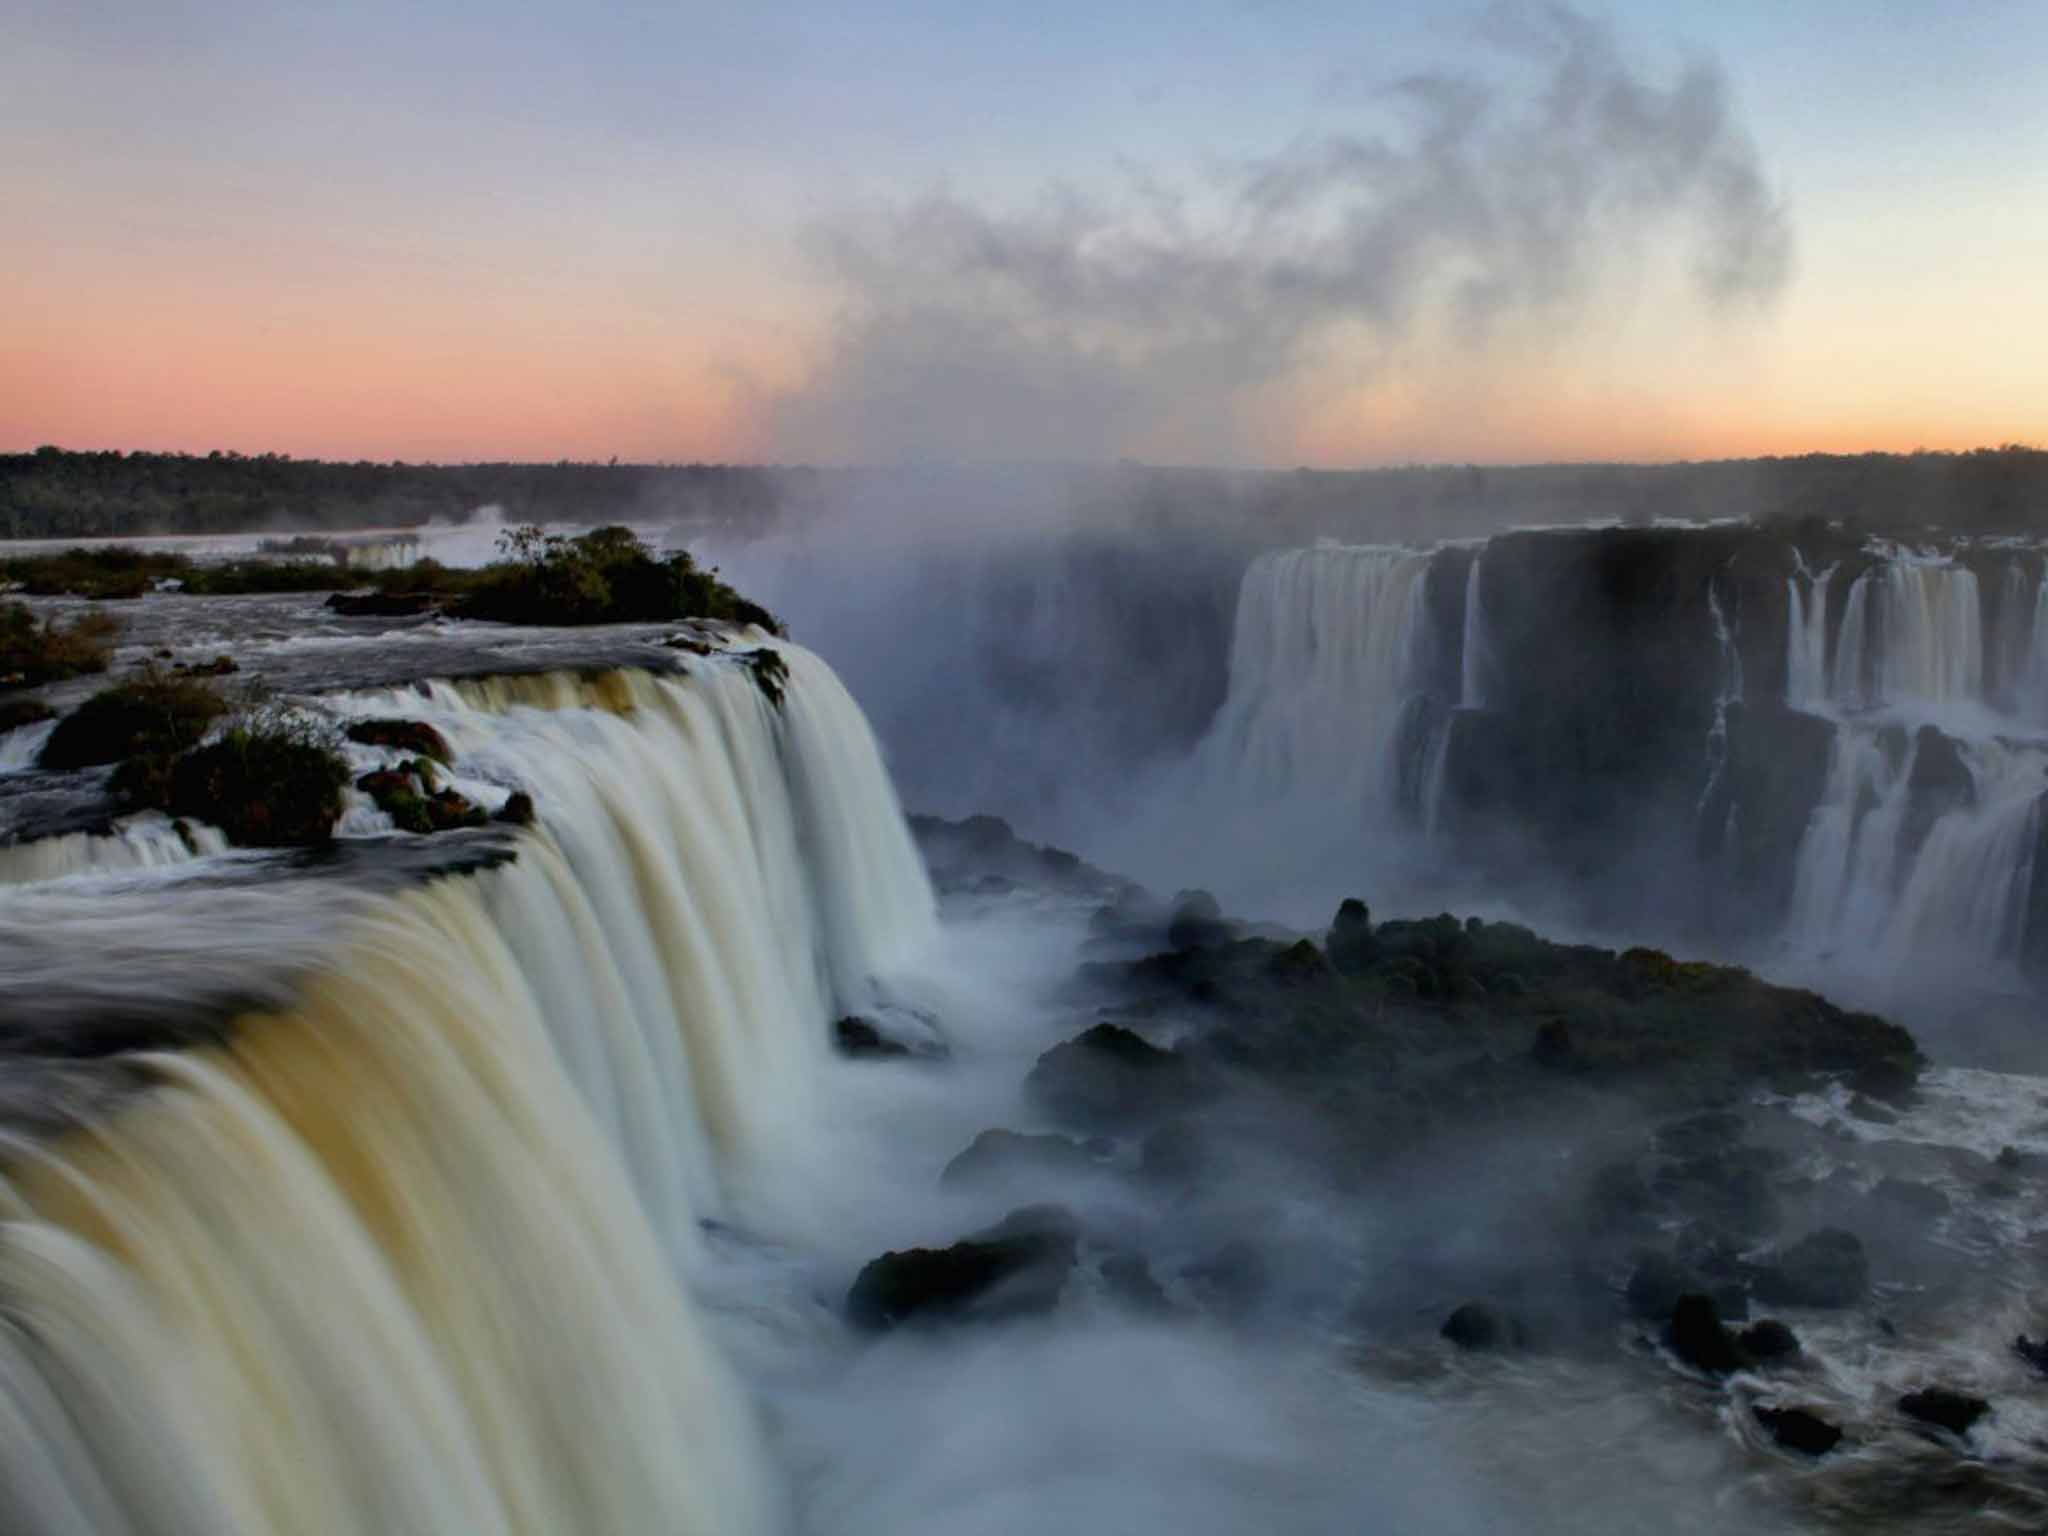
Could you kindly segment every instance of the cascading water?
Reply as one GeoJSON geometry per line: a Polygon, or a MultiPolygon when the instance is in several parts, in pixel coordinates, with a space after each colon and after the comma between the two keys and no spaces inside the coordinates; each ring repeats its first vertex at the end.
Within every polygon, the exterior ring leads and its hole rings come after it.
{"type": "Polygon", "coordinates": [[[1999,634],[1988,636],[1976,573],[1958,563],[1879,546],[1880,563],[1858,576],[1851,589],[1826,690],[1817,689],[1825,636],[1825,578],[1815,579],[1810,611],[1791,578],[1786,703],[1835,721],[1836,736],[1826,789],[1799,847],[1790,929],[1792,944],[1804,952],[1861,956],[1897,966],[1930,955],[1973,966],[2007,966],[2018,960],[2026,917],[2048,743],[2026,741],[2027,722],[2007,708],[2023,692],[1995,687],[1997,677],[2013,674],[2034,627],[2022,577],[2005,585],[1999,634]],[[1931,820],[1910,814],[1924,726],[1957,767],[1932,776],[1941,799],[1931,820]]]}
{"type": "Polygon", "coordinates": [[[1786,702],[1793,708],[1808,709],[1825,702],[1828,696],[1826,660],[1828,591],[1836,567],[1831,566],[1817,575],[1806,578],[1802,563],[1801,571],[1786,578],[1788,609],[1786,702]]]}
{"type": "Polygon", "coordinates": [[[1459,707],[1469,709],[1484,708],[1486,703],[1484,672],[1486,645],[1482,601],[1482,571],[1484,557],[1482,552],[1474,555],[1467,577],[1461,628],[1460,687],[1459,707]]]}
{"type": "Polygon", "coordinates": [[[1413,688],[1425,614],[1423,598],[1432,557],[1400,548],[1323,545],[1262,555],[1244,577],[1231,655],[1229,694],[1197,756],[1203,775],[1241,804],[1314,804],[1354,826],[1391,820],[1401,784],[1401,722],[1413,688]]]}
{"type": "MultiPolygon", "coordinates": [[[[0,1528],[39,1531],[748,1532],[778,1525],[751,1408],[706,1336],[686,1289],[704,1219],[772,1221],[800,1206],[800,1132],[832,1007],[853,1004],[930,939],[933,900],[865,725],[828,670],[787,647],[788,683],[779,710],[738,667],[698,662],[681,681],[621,673],[447,685],[335,701],[345,713],[402,705],[444,730],[463,773],[529,788],[543,812],[509,866],[439,882],[348,918],[287,1008],[241,1020],[218,1047],[143,1061],[154,1084],[56,1142],[15,1145],[0,1198],[0,1528]]],[[[0,922],[33,926],[64,881],[0,896],[0,922]]]]}

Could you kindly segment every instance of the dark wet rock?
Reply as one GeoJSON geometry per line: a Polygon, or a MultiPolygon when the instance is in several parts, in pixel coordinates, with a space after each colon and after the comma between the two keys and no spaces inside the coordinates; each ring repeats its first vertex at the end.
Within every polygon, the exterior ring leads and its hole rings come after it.
{"type": "Polygon", "coordinates": [[[237,674],[241,669],[232,657],[225,655],[218,655],[209,662],[180,664],[172,668],[174,672],[181,675],[199,677],[217,677],[237,674]]]}
{"type": "Polygon", "coordinates": [[[858,1058],[908,1057],[911,1053],[908,1046],[884,1035],[871,1020],[860,1016],[844,1016],[834,1023],[834,1044],[843,1055],[858,1058]]]}
{"type": "Polygon", "coordinates": [[[1773,1362],[1796,1358],[1802,1351],[1796,1335],[1791,1328],[1779,1320],[1766,1318],[1758,1321],[1743,1329],[1737,1339],[1742,1349],[1757,1362],[1773,1362]]]}
{"type": "Polygon", "coordinates": [[[1751,1362],[1739,1342],[1722,1321],[1715,1301],[1707,1295],[1689,1293],[1680,1297],[1674,1308],[1665,1336],[1665,1343],[1679,1359],[1708,1374],[1723,1375],[1747,1368],[1751,1362]]]}
{"type": "Polygon", "coordinates": [[[424,614],[436,606],[440,599],[432,593],[387,593],[372,591],[353,593],[334,593],[326,601],[326,607],[341,617],[404,617],[424,614]]]}
{"type": "Polygon", "coordinates": [[[1151,1314],[1164,1313],[1169,1305],[1167,1294],[1154,1276],[1146,1259],[1136,1253],[1119,1253],[1104,1259],[1101,1270],[1106,1289],[1111,1296],[1134,1311],[1151,1314]]]}
{"type": "Polygon", "coordinates": [[[1194,949],[1228,942],[1233,936],[1233,927],[1224,919],[1216,897],[1203,890],[1184,890],[1174,897],[1166,931],[1167,943],[1176,950],[1194,949]]]}
{"type": "Polygon", "coordinates": [[[1326,937],[1327,954],[1332,965],[1346,974],[1360,974],[1370,969],[1378,956],[1378,947],[1374,938],[1369,909],[1364,902],[1356,898],[1348,898],[1341,903],[1326,937]]]}
{"type": "Polygon", "coordinates": [[[1809,1410],[1796,1407],[1776,1409],[1758,1406],[1753,1411],[1758,1422],[1771,1434],[1774,1441],[1782,1448],[1810,1456],[1821,1456],[1833,1450],[1843,1438],[1842,1430],[1822,1419],[1809,1410]]]}
{"type": "Polygon", "coordinates": [[[1006,1179],[1069,1177],[1094,1171],[1098,1167],[1095,1157],[1078,1141],[1059,1134],[1025,1134],[1003,1129],[983,1130],[968,1147],[950,1161],[941,1174],[941,1184],[955,1186],[1006,1179]]]}
{"type": "Polygon", "coordinates": [[[1460,1306],[1450,1314],[1439,1330],[1440,1336],[1465,1351],[1484,1352],[1524,1349],[1527,1345],[1526,1332],[1518,1318],[1488,1303],[1473,1301],[1460,1306]]]}
{"type": "Polygon", "coordinates": [[[1976,1421],[1990,1411],[1990,1405],[1986,1400],[1937,1386],[1907,1394],[1899,1398],[1897,1405],[1901,1412],[1916,1420],[1933,1425],[1959,1436],[1964,1435],[1976,1421]]]}
{"type": "Polygon", "coordinates": [[[2009,1172],[2019,1170],[2023,1165],[2023,1158],[2016,1148],[2006,1145],[2001,1148],[1994,1161],[1999,1168],[2009,1172]]]}
{"type": "Polygon", "coordinates": [[[345,728],[345,736],[352,742],[428,759],[445,765],[453,762],[453,754],[446,740],[436,728],[424,722],[403,719],[376,718],[352,720],[345,728]]]}
{"type": "Polygon", "coordinates": [[[1919,1065],[1918,1059],[1899,1054],[1890,1054],[1865,1060],[1851,1072],[1847,1081],[1853,1092],[1896,1108],[1909,1108],[1916,1097],[1919,1065]]]}
{"type": "Polygon", "coordinates": [[[1270,1284],[1270,1268],[1264,1255],[1249,1240],[1232,1240],[1207,1257],[1184,1267],[1181,1272],[1202,1302],[1228,1317],[1243,1317],[1261,1302],[1270,1284]]]}
{"type": "Polygon", "coordinates": [[[788,675],[787,663],[781,652],[770,647],[763,646],[739,654],[771,708],[781,708],[786,691],[788,675]]]}
{"type": "Polygon", "coordinates": [[[1886,1176],[1872,1189],[1872,1198],[1922,1220],[1933,1221],[1949,1214],[1951,1203],[1946,1195],[1928,1184],[1886,1176]]]}
{"type": "Polygon", "coordinates": [[[1027,1090],[1052,1113],[1071,1121],[1120,1124],[1165,1113],[1186,1102],[1190,1089],[1188,1065],[1176,1053],[1155,1047],[1131,1030],[1105,1022],[1042,1054],[1027,1078],[1027,1090]]]}
{"type": "Polygon", "coordinates": [[[1912,765],[1906,785],[1906,818],[1902,834],[1907,847],[1918,848],[1936,821],[1949,812],[1974,805],[1976,798],[1975,780],[1964,758],[1959,741],[1929,723],[1916,732],[1912,765]]]}
{"type": "Polygon", "coordinates": [[[2013,1345],[2014,1352],[2024,1361],[2043,1375],[2048,1375],[2048,1340],[2037,1342],[2022,1334],[2015,1338],[2013,1345]]]}
{"type": "Polygon", "coordinates": [[[1139,887],[1129,881],[1091,866],[1066,850],[1029,843],[1018,837],[1007,822],[996,816],[978,815],[955,821],[924,815],[912,815],[907,819],[935,884],[943,891],[970,891],[992,876],[1007,880],[1016,886],[1094,897],[1109,902],[1114,916],[1102,921],[1127,925],[1134,934],[1141,931],[1148,942],[1155,941],[1164,922],[1139,887]]]}
{"type": "Polygon", "coordinates": [[[1755,1273],[1754,1293],[1767,1304],[1837,1309],[1854,1305],[1866,1299],[1870,1286],[1869,1265],[1862,1242],[1854,1235],[1839,1228],[1821,1228],[1781,1251],[1774,1263],[1759,1267],[1755,1273]]]}
{"type": "Polygon", "coordinates": [[[531,826],[537,818],[535,804],[530,794],[524,791],[514,791],[491,818],[497,822],[517,826],[531,826]]]}
{"type": "Polygon", "coordinates": [[[1070,1213],[1058,1206],[1034,1206],[1014,1211],[1001,1222],[943,1249],[914,1249],[889,1252],[865,1265],[847,1293],[849,1321],[866,1331],[881,1331],[908,1323],[965,1320],[989,1321],[1052,1310],[1076,1259],[1078,1228],[1070,1213]]]}

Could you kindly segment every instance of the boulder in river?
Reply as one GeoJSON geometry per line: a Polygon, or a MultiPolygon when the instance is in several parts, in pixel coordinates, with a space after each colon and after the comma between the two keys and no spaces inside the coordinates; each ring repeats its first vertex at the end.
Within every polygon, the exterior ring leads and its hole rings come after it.
{"type": "Polygon", "coordinates": [[[1076,1258],[1079,1228],[1071,1214],[1059,1206],[1033,1206],[1014,1211],[1001,1222],[942,1249],[919,1248],[886,1253],[863,1267],[847,1294],[847,1314],[856,1327],[880,1332],[907,1323],[969,1319],[993,1320],[1053,1309],[1076,1258]]]}
{"type": "Polygon", "coordinates": [[[1810,1456],[1821,1456],[1834,1449],[1843,1438],[1842,1430],[1822,1419],[1809,1410],[1797,1407],[1773,1408],[1758,1406],[1753,1410],[1756,1418],[1770,1433],[1778,1446],[1810,1456]]]}
{"type": "Polygon", "coordinates": [[[1097,1167],[1096,1159],[1082,1143],[1060,1134],[1026,1134],[998,1128],[981,1132],[972,1143],[948,1163],[940,1176],[942,1185],[955,1186],[1009,1179],[1071,1176],[1091,1172],[1097,1167]]]}
{"type": "Polygon", "coordinates": [[[1936,1426],[1959,1436],[1966,1434],[1978,1419],[1990,1411],[1990,1404],[1984,1399],[1937,1386],[1904,1395],[1897,1400],[1900,1411],[1913,1419],[1936,1426]]]}
{"type": "Polygon", "coordinates": [[[1473,1301],[1463,1304],[1451,1313],[1439,1330],[1441,1336],[1463,1350],[1473,1352],[1492,1352],[1526,1347],[1527,1335],[1519,1319],[1487,1302],[1473,1301]]]}
{"type": "Polygon", "coordinates": [[[1723,1375],[1747,1368],[1751,1361],[1736,1338],[1722,1321],[1713,1297],[1689,1292],[1678,1299],[1666,1332],[1666,1343],[1679,1359],[1710,1375],[1723,1375]]]}
{"type": "Polygon", "coordinates": [[[1088,1123],[1120,1123],[1159,1116],[1183,1104],[1190,1089],[1188,1064],[1176,1053],[1156,1047],[1130,1029],[1103,1022],[1043,1054],[1028,1075],[1027,1090],[1050,1110],[1066,1119],[1088,1123]]]}

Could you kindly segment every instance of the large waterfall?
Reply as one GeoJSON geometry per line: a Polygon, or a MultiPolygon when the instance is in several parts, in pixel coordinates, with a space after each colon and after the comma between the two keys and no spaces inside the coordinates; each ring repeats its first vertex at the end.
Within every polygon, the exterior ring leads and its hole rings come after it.
{"type": "Polygon", "coordinates": [[[1198,754],[1204,774],[1244,804],[1314,805],[1351,825],[1391,822],[1403,784],[1404,725],[1411,705],[1424,631],[1424,598],[1431,556],[1406,549],[1326,545],[1261,555],[1244,577],[1231,652],[1229,694],[1198,754]]]}
{"type": "MultiPolygon", "coordinates": [[[[691,659],[687,677],[546,675],[331,699],[340,713],[404,713],[441,729],[464,778],[530,791],[542,812],[509,864],[351,907],[284,1008],[239,1019],[216,1046],[146,1058],[148,1079],[113,1112],[52,1141],[14,1141],[0,1197],[0,1529],[42,1532],[757,1532],[779,1524],[754,1414],[697,1317],[688,1286],[707,1219],[772,1229],[802,1214],[802,1132],[833,1009],[858,1005],[933,934],[933,899],[865,723],[827,668],[787,646],[788,686],[778,707],[739,666],[691,659]]],[[[0,928],[29,932],[96,874],[81,843],[46,882],[0,887],[0,928]]],[[[130,880],[99,898],[110,913],[177,901],[130,880]]]]}
{"type": "Polygon", "coordinates": [[[2048,743],[2038,737],[2033,658],[2047,638],[2034,588],[2048,585],[2016,558],[2007,566],[1995,630],[1984,613],[1978,573],[1954,560],[1880,545],[1877,560],[1854,579],[1827,664],[1829,578],[1790,578],[1792,627],[1788,640],[1787,703],[1833,721],[1836,734],[1826,788],[1798,850],[1790,938],[1804,951],[1907,966],[1929,956],[1973,966],[2005,966],[2019,960],[2032,888],[2048,743]]]}

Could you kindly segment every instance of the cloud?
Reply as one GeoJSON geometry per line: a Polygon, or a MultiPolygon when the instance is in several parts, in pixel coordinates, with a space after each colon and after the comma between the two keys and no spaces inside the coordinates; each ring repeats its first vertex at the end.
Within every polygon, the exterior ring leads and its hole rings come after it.
{"type": "Polygon", "coordinates": [[[1025,207],[998,210],[951,191],[849,210],[810,231],[808,251],[839,304],[824,356],[807,384],[772,403],[768,431],[785,456],[870,460],[1092,460],[1129,453],[1212,461],[1257,454],[1274,425],[1415,341],[1480,355],[1504,337],[1565,339],[1611,278],[1662,240],[1684,254],[1686,300],[1711,314],[1769,305],[1788,280],[1790,225],[1714,62],[1694,56],[1663,80],[1634,67],[1609,27],[1560,4],[1496,6],[1475,29],[1478,69],[1434,72],[1342,92],[1357,129],[1323,134],[1177,182],[1128,167],[1111,197],[1055,185],[1025,207]]]}

